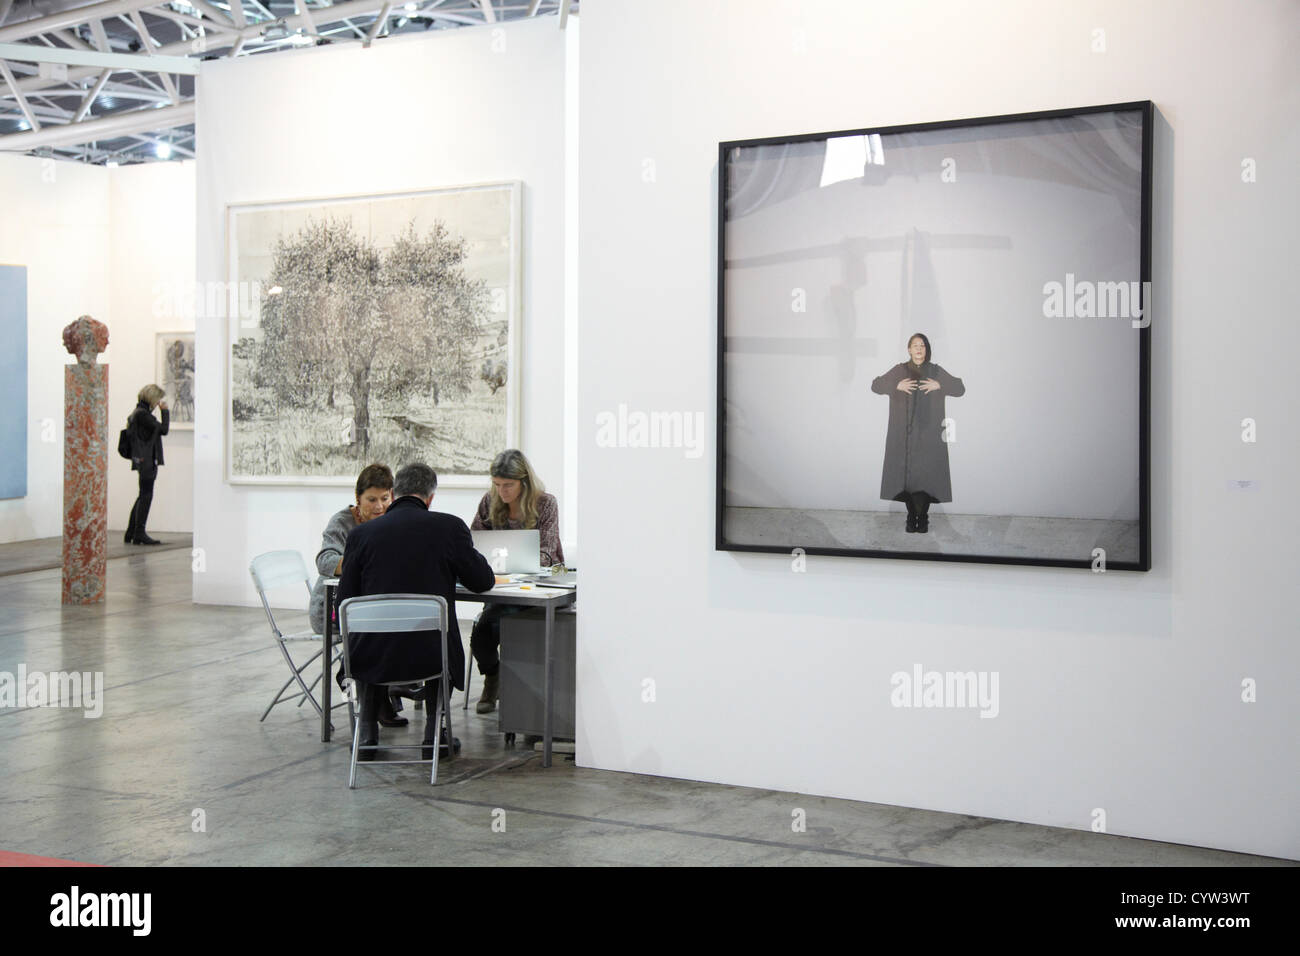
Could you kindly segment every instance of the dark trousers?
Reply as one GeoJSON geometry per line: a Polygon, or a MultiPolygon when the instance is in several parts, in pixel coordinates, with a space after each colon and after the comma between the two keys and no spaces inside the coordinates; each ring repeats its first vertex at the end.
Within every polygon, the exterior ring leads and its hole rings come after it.
{"type": "Polygon", "coordinates": [[[523,605],[504,605],[487,603],[484,607],[482,614],[474,625],[471,636],[471,652],[478,665],[481,674],[489,677],[498,673],[500,664],[499,652],[500,640],[500,621],[505,616],[525,610],[523,605]]]}
{"type": "MultiPolygon", "coordinates": [[[[360,712],[358,716],[361,726],[361,742],[377,741],[378,731],[378,716],[388,698],[389,689],[386,685],[364,684],[357,683],[360,706],[360,712]]],[[[424,683],[424,696],[426,715],[426,722],[423,741],[431,744],[437,735],[438,723],[438,704],[441,688],[441,679],[436,679],[424,683]]]]}
{"type": "Polygon", "coordinates": [[[146,536],[146,525],[153,498],[153,492],[157,474],[156,470],[151,472],[139,471],[139,489],[138,496],[132,508],[126,535],[128,539],[142,538],[146,536]]]}

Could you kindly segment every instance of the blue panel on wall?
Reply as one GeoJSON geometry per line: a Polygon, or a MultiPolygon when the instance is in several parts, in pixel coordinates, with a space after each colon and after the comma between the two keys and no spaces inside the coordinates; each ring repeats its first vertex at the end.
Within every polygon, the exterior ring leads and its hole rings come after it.
{"type": "Polygon", "coordinates": [[[0,265],[0,499],[25,497],[27,493],[27,419],[28,399],[27,350],[27,271],[25,266],[0,265]]]}

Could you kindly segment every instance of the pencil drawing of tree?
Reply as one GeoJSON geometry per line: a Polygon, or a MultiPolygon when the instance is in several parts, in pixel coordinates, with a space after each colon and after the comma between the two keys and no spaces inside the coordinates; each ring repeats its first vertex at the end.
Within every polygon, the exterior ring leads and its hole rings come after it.
{"type": "Polygon", "coordinates": [[[258,377],[274,384],[278,400],[296,406],[332,404],[337,386],[352,402],[351,442],[353,450],[364,456],[369,444],[372,397],[391,398],[408,396],[412,390],[467,389],[472,373],[470,358],[478,328],[488,318],[485,284],[469,278],[464,267],[467,244],[438,222],[423,236],[410,223],[385,251],[355,232],[350,219],[310,218],[298,233],[277,239],[267,286],[278,291],[267,297],[261,316],[262,339],[257,353],[258,377]]]}

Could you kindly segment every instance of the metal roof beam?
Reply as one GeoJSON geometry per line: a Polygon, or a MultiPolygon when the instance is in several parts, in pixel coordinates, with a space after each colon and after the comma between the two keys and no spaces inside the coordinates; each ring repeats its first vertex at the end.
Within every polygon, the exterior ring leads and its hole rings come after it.
{"type": "Polygon", "coordinates": [[[157,5],[161,0],[106,0],[100,3],[66,10],[53,14],[16,23],[0,28],[0,42],[20,40],[93,21],[108,18],[157,5]]]}
{"type": "Polygon", "coordinates": [[[316,24],[312,17],[307,0],[294,0],[295,7],[299,12],[299,20],[302,24],[302,28],[310,35],[314,37],[319,37],[316,24]]]}
{"type": "MultiPolygon", "coordinates": [[[[117,70],[136,70],[196,75],[199,71],[199,61],[182,56],[165,56],[102,52],[39,46],[31,44],[0,43],[0,58],[39,63],[59,63],[92,68],[81,74],[80,78],[106,68],[117,70]]],[[[42,88],[55,84],[51,81],[43,81],[38,77],[32,77],[41,82],[42,88]]],[[[68,79],[74,80],[70,69],[68,79]]]]}
{"type": "Polygon", "coordinates": [[[88,44],[70,30],[66,29],[51,31],[51,34],[64,42],[69,48],[89,51],[95,49],[89,44],[88,44]]]}
{"type": "Polygon", "coordinates": [[[101,75],[75,112],[71,124],[78,124],[82,121],[101,92],[111,75],[112,70],[105,70],[101,75]]]}
{"type": "MultiPolygon", "coordinates": [[[[138,34],[149,59],[156,62],[162,59],[156,56],[154,50],[154,41],[146,29],[139,12],[133,10],[130,15],[131,21],[138,34]]],[[[176,88],[170,75],[166,72],[160,71],[159,76],[164,88],[169,96],[169,102],[175,105],[179,100],[176,88]]]]}
{"type": "MultiPolygon", "coordinates": [[[[233,13],[229,15],[220,10],[206,0],[187,0],[191,5],[197,9],[205,13],[219,25],[234,25],[233,13]]],[[[237,0],[232,0],[232,10],[236,4],[237,0]]]]}
{"type": "Polygon", "coordinates": [[[391,2],[385,2],[382,8],[372,23],[369,30],[366,34],[364,40],[364,45],[368,47],[377,36],[379,32],[386,24],[393,5],[391,2]]]}
{"type": "Polygon", "coordinates": [[[16,82],[8,65],[4,60],[0,58],[0,75],[4,78],[11,90],[28,124],[33,131],[40,131],[42,127],[25,98],[19,90],[16,82]]]}
{"type": "Polygon", "coordinates": [[[148,10],[150,14],[170,20],[178,24],[194,27],[199,27],[230,36],[237,36],[242,32],[227,21],[215,22],[186,14],[182,14],[168,9],[159,8],[148,10]]]}
{"type": "Polygon", "coordinates": [[[174,106],[155,109],[137,110],[79,123],[45,127],[40,130],[0,136],[0,150],[27,151],[45,146],[63,147],[183,125],[194,122],[196,108],[192,100],[174,106]]]}

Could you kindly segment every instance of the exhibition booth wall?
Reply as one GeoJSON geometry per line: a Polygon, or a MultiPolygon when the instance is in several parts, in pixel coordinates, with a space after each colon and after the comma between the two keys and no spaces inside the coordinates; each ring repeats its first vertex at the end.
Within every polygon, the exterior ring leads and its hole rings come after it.
{"type": "MultiPolygon", "coordinates": [[[[0,192],[6,207],[0,222],[0,263],[27,267],[27,496],[0,501],[0,543],[58,536],[62,533],[64,389],[62,367],[74,361],[62,346],[61,328],[86,313],[109,325],[110,344],[99,360],[110,365],[108,424],[110,447],[134,406],[139,388],[155,380],[156,333],[193,328],[182,299],[194,285],[194,163],[176,162],[109,168],[0,153],[0,192]],[[179,307],[172,287],[182,293],[179,307]]],[[[159,472],[149,524],[149,532],[189,532],[192,527],[192,448],[190,435],[178,429],[164,440],[166,464],[159,472]]],[[[108,473],[109,528],[124,529],[139,486],[129,464],[111,452],[108,473]]]]}
{"type": "MultiPolygon", "coordinates": [[[[267,249],[265,219],[236,231],[241,245],[235,254],[227,249],[228,209],[262,203],[280,207],[295,201],[426,191],[493,183],[519,183],[517,363],[508,368],[509,387],[519,388],[519,444],[559,503],[567,552],[574,518],[564,431],[577,405],[566,401],[566,363],[572,367],[574,341],[566,332],[565,230],[566,46],[571,34],[547,19],[384,40],[368,50],[357,44],[205,64],[198,82],[197,272],[202,288],[218,288],[229,279],[231,258],[243,269],[257,265],[248,249],[267,249]]],[[[334,484],[227,482],[227,365],[230,340],[257,324],[257,317],[215,315],[198,319],[194,599],[200,603],[255,604],[248,566],[254,554],[285,548],[299,550],[310,563],[330,515],[353,501],[352,483],[361,465],[350,466],[347,482],[334,484]]],[[[440,485],[433,507],[469,520],[489,482],[485,477],[469,488],[440,485]]],[[[402,212],[383,211],[381,203],[365,203],[365,221],[397,221],[402,212]]],[[[273,448],[282,436],[269,433],[260,438],[273,448]]],[[[421,426],[404,424],[418,438],[421,426]]],[[[476,379],[475,395],[486,391],[476,379]]]]}
{"type": "MultiPolygon", "coordinates": [[[[1300,703],[1289,689],[1300,662],[1290,590],[1300,525],[1283,494],[1300,480],[1299,454],[1282,411],[1295,405],[1287,375],[1269,373],[1300,345],[1287,283],[1295,241],[1297,117],[1300,83],[1292,50],[1300,10],[1283,0],[1259,3],[1247,15],[1229,2],[1042,4],[690,3],[620,4],[584,2],[580,64],[579,423],[583,581],[578,648],[578,763],[586,766],[924,808],[1300,859],[1295,739],[1300,703]],[[1151,416],[1153,570],[1140,573],[715,551],[718,142],[1137,101],[1155,102],[1151,416]],[[679,414],[704,425],[703,441],[649,447],[600,427],[637,413],[679,414]],[[983,700],[921,695],[929,675],[971,675],[983,700]],[[1258,423],[1256,441],[1243,441],[1246,418],[1258,423]]],[[[853,445],[853,435],[821,433],[810,415],[808,444],[853,445]]],[[[796,841],[789,816],[772,821],[773,840],[796,841]]],[[[858,460],[868,491],[881,475],[858,460]]],[[[1004,462],[1006,484],[1015,487],[1016,461],[1004,462]]]]}

